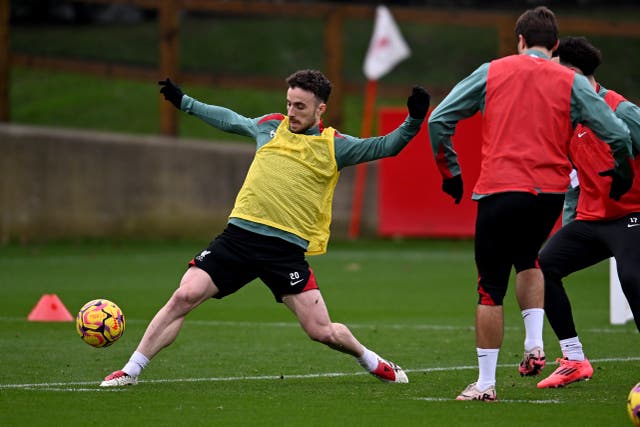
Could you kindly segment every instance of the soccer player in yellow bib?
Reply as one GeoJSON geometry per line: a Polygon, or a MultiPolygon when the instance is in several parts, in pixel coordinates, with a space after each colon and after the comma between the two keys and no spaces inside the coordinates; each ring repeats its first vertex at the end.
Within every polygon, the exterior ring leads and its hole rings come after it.
{"type": "Polygon", "coordinates": [[[177,108],[199,118],[218,129],[255,138],[257,150],[224,231],[191,260],[178,288],[150,322],[136,350],[123,368],[107,376],[100,385],[106,387],[135,385],[141,372],[158,352],[175,340],[188,313],[208,299],[227,297],[258,277],[269,288],[277,301],[285,304],[298,319],[302,328],[311,339],[354,357],[364,369],[384,382],[407,383],[408,379],[404,371],[396,364],[383,358],[360,343],[346,326],[331,320],[314,275],[304,255],[324,254],[328,243],[333,193],[341,168],[398,154],[418,132],[429,108],[430,96],[423,88],[415,86],[407,101],[409,115],[400,126],[386,136],[359,138],[342,134],[321,122],[331,90],[331,83],[321,72],[314,70],[299,70],[287,78],[288,89],[286,95],[287,114],[269,114],[255,118],[248,118],[226,108],[202,103],[186,95],[168,78],[160,82],[160,93],[177,108]]]}

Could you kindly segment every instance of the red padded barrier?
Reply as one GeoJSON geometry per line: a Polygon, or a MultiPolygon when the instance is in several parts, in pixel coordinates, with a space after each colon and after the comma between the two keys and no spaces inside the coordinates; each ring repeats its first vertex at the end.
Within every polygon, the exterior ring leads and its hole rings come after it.
{"type": "MultiPolygon", "coordinates": [[[[453,141],[461,165],[464,184],[464,196],[460,204],[456,205],[451,197],[441,191],[442,180],[433,157],[427,129],[426,120],[419,133],[397,157],[380,159],[378,171],[378,232],[379,236],[436,237],[447,237],[466,238],[473,237],[476,211],[476,203],[470,199],[473,187],[478,177],[480,168],[481,134],[481,118],[479,113],[458,123],[453,141]]],[[[380,134],[387,134],[400,125],[406,116],[406,109],[392,108],[384,108],[379,111],[380,134]]]]}

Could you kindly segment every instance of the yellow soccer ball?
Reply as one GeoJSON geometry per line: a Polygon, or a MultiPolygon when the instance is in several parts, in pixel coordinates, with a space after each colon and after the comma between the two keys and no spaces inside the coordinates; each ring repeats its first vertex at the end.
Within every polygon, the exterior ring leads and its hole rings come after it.
{"type": "Polygon", "coordinates": [[[629,416],[634,425],[640,427],[640,383],[637,383],[631,390],[629,393],[627,403],[627,408],[629,416]]]}
{"type": "Polygon", "coordinates": [[[78,333],[84,342],[96,348],[109,346],[119,339],[122,335],[125,329],[125,319],[122,310],[114,303],[105,299],[97,299],[88,302],[81,308],[76,317],[76,328],[78,333]]]}

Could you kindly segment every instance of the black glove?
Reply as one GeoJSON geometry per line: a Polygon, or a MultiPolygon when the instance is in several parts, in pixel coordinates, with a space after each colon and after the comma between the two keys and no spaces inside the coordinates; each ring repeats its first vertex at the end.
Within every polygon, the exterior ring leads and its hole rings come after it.
{"type": "Polygon", "coordinates": [[[165,80],[157,82],[161,87],[160,91],[164,96],[165,100],[170,101],[177,109],[181,110],[181,102],[184,95],[180,88],[172,82],[170,78],[166,78],[165,80]]]}
{"type": "Polygon", "coordinates": [[[415,119],[424,119],[426,115],[429,108],[430,100],[430,96],[428,92],[423,88],[419,86],[414,86],[411,94],[407,100],[407,105],[409,112],[410,116],[415,119]]]}
{"type": "Polygon", "coordinates": [[[612,200],[618,201],[625,193],[629,191],[632,186],[634,174],[630,159],[625,160],[627,161],[623,161],[621,169],[624,175],[622,175],[614,169],[610,169],[605,171],[599,172],[599,176],[610,176],[612,179],[609,196],[612,200]]]}
{"type": "Polygon", "coordinates": [[[462,179],[461,174],[449,178],[443,179],[442,186],[442,190],[449,195],[455,199],[455,204],[459,204],[462,198],[463,194],[463,183],[462,179]]]}

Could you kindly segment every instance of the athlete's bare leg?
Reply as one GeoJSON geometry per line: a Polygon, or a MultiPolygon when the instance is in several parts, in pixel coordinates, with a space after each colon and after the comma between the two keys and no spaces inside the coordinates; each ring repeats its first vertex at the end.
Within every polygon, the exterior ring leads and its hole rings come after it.
{"type": "Polygon", "coordinates": [[[301,294],[283,296],[283,302],[297,317],[302,328],[312,340],[320,342],[338,351],[349,354],[355,357],[361,357],[365,349],[345,325],[331,322],[327,308],[319,290],[315,289],[299,293],[301,294]]]}
{"type": "Polygon", "coordinates": [[[544,279],[541,270],[537,268],[532,268],[519,272],[516,276],[516,297],[521,310],[544,307],[544,279]]]}
{"type": "Polygon", "coordinates": [[[204,271],[197,267],[192,266],[186,271],[181,280],[180,285],[167,302],[158,312],[149,324],[136,350],[143,354],[150,360],[163,348],[174,342],[181,328],[187,314],[203,302],[214,296],[218,291],[210,276],[204,271]]]}
{"type": "Polygon", "coordinates": [[[478,348],[489,349],[499,349],[501,346],[503,338],[504,325],[503,312],[503,306],[478,305],[476,313],[476,343],[478,348]]]}

